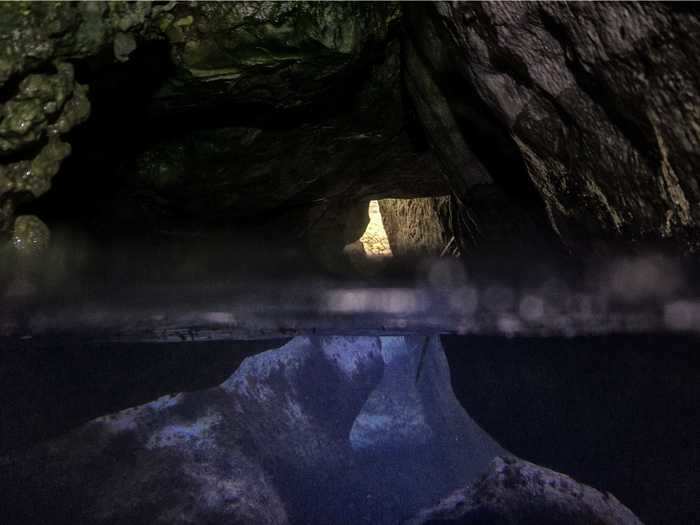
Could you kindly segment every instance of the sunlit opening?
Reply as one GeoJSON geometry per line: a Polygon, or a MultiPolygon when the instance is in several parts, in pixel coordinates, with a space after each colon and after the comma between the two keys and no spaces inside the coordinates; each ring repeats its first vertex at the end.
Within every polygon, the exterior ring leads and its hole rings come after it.
{"type": "Polygon", "coordinates": [[[375,200],[371,200],[369,206],[369,223],[360,240],[368,257],[385,257],[392,256],[392,253],[387,235],[384,227],[378,202],[375,200]]]}

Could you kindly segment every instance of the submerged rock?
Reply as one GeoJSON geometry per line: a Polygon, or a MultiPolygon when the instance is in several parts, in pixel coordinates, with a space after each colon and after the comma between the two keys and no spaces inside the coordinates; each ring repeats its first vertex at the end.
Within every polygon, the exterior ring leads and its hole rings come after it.
{"type": "Polygon", "coordinates": [[[15,453],[0,459],[0,487],[4,500],[4,522],[10,524],[49,521],[53,523],[306,523],[398,523],[418,514],[424,519],[458,515],[465,508],[474,516],[501,516],[513,523],[514,516],[540,516],[551,511],[572,519],[566,523],[595,523],[603,511],[622,520],[599,523],[639,523],[618,501],[551,471],[521,461],[497,458],[505,453],[464,411],[452,393],[447,362],[438,337],[296,337],[280,348],[246,358],[238,370],[218,387],[169,396],[98,419],[25,453],[15,453]],[[452,492],[452,496],[432,510],[423,512],[452,492]]]}
{"type": "Polygon", "coordinates": [[[592,524],[609,525],[641,525],[641,521],[626,507],[610,494],[601,492],[575,481],[567,476],[522,460],[510,457],[499,457],[494,459],[486,473],[476,482],[453,493],[434,507],[420,512],[418,516],[406,523],[408,525],[439,524],[482,525],[533,524],[546,525],[551,524],[588,525],[592,524]]]}
{"type": "Polygon", "coordinates": [[[6,506],[4,512],[7,524],[49,520],[53,523],[288,523],[395,523],[412,515],[444,494],[475,479],[502,449],[467,416],[452,394],[446,360],[437,338],[297,337],[282,347],[246,359],[238,370],[217,388],[167,397],[99,419],[26,453],[3,457],[0,484],[6,506]]]}

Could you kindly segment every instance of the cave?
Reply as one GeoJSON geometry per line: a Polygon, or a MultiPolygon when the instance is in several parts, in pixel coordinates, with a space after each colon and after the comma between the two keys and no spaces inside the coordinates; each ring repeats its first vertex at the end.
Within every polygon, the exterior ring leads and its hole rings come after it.
{"type": "Polygon", "coordinates": [[[700,392],[698,254],[700,243],[700,52],[700,18],[680,3],[472,2],[0,2],[0,462],[0,524],[226,524],[688,524],[700,521],[700,392]]]}

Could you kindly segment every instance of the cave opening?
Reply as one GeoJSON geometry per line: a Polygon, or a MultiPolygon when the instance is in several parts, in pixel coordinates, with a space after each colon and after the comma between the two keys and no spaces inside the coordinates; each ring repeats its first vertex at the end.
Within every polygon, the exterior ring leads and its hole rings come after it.
{"type": "MultiPolygon", "coordinates": [[[[67,134],[73,150],[52,182],[52,190],[37,198],[19,202],[17,215],[38,215],[48,226],[54,239],[48,265],[56,266],[42,273],[58,275],[76,274],[81,281],[110,282],[178,279],[182,274],[172,268],[197,269],[199,275],[247,274],[255,269],[258,279],[273,278],[285,267],[290,275],[314,273],[361,278],[412,273],[409,258],[402,264],[378,264],[364,259],[390,255],[391,249],[379,216],[377,198],[428,199],[448,191],[425,147],[415,141],[415,132],[402,130],[403,94],[389,104],[388,99],[397,94],[398,65],[396,51],[371,44],[353,63],[333,66],[322,87],[299,86],[301,101],[290,103],[265,90],[264,79],[277,73],[261,70],[252,91],[225,95],[181,72],[173,61],[172,43],[158,40],[141,42],[124,61],[114,61],[107,48],[95,56],[73,61],[76,81],[89,86],[91,111],[88,121],[67,134]],[[377,228],[377,247],[362,240],[377,228]],[[368,147],[377,152],[366,161],[357,154],[368,147]],[[354,171],[367,173],[358,180],[344,181],[354,171]],[[212,256],[194,261],[193,252],[208,252],[212,256]],[[272,249],[285,264],[269,258],[272,249]],[[385,105],[381,111],[374,110],[377,103],[385,105]],[[176,262],[163,267],[163,260],[176,262]]],[[[410,205],[392,213],[393,242],[406,244],[398,253],[411,255],[411,238],[399,232],[413,228],[417,217],[407,215],[410,205]]],[[[438,255],[442,237],[430,240],[433,245],[416,249],[422,254],[438,255]]],[[[420,220],[443,221],[442,214],[423,214],[420,220]]],[[[448,227],[442,224],[433,224],[434,230],[448,227]]]]}

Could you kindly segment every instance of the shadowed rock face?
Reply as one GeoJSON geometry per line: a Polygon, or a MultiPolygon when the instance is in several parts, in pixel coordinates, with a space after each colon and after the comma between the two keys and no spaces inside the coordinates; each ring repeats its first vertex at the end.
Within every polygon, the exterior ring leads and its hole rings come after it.
{"type": "Polygon", "coordinates": [[[65,214],[101,232],[120,227],[132,235],[139,230],[178,233],[187,228],[213,229],[265,224],[268,231],[337,250],[362,233],[357,206],[372,198],[451,194],[456,207],[451,226],[462,252],[558,249],[561,244],[578,253],[654,242],[684,252],[696,250],[698,229],[698,79],[700,64],[691,43],[698,39],[698,16],[676,4],[437,3],[433,4],[260,2],[133,4],[100,2],[87,4],[6,3],[0,25],[0,237],[12,238],[15,217],[33,199],[46,193],[61,165],[63,182],[38,205],[38,218],[57,222],[65,214]],[[93,112],[86,132],[72,131],[93,112]],[[324,220],[334,226],[314,231],[324,220]],[[426,143],[442,166],[437,169],[426,143]],[[74,159],[64,163],[72,148],[74,159]]]}
{"type": "MultiPolygon", "coordinates": [[[[699,64],[695,45],[700,27],[696,14],[676,4],[575,3],[571,4],[488,2],[405,6],[407,83],[433,146],[447,169],[453,188],[461,198],[466,235],[490,222],[477,196],[485,187],[494,186],[505,192],[520,187],[519,206],[529,202],[529,213],[543,206],[548,222],[562,241],[572,248],[617,242],[621,246],[638,241],[660,242],[691,252],[697,247],[700,188],[697,177],[700,146],[698,103],[699,64]]],[[[501,211],[507,220],[516,210],[501,211]]]]}
{"type": "MultiPolygon", "coordinates": [[[[391,152],[381,160],[403,174],[415,158],[394,140],[404,120],[400,89],[387,96],[376,96],[387,87],[387,75],[377,74],[363,87],[371,67],[396,52],[391,30],[401,18],[405,29],[400,48],[403,64],[402,85],[461,206],[460,238],[463,248],[498,242],[545,243],[555,234],[568,246],[651,241],[693,251],[697,234],[699,185],[695,174],[698,163],[698,58],[690,43],[698,36],[698,18],[676,4],[575,4],[447,3],[398,6],[394,4],[216,3],[176,3],[153,6],[97,3],[88,5],[4,5],[0,54],[0,193],[0,231],[10,233],[18,202],[45,193],[71,147],[61,138],[89,115],[87,90],[76,80],[70,61],[78,61],[91,84],[114,62],[136,62],[140,53],[157,43],[163,48],[156,61],[167,71],[145,94],[149,102],[132,116],[131,130],[147,116],[168,119],[173,125],[193,117],[242,130],[246,144],[269,122],[280,123],[307,110],[317,115],[337,110],[337,98],[356,115],[376,115],[389,125],[364,128],[331,121],[328,140],[312,147],[298,171],[313,171],[309,158],[331,171],[300,179],[327,181],[309,192],[303,205],[341,193],[350,201],[369,197],[367,189],[347,188],[346,151],[369,158],[386,149],[391,152]],[[357,146],[335,155],[333,144],[345,137],[357,146]],[[342,165],[324,163],[324,154],[342,165]]],[[[240,212],[259,201],[258,210],[270,209],[271,195],[246,191],[252,179],[260,189],[274,181],[275,162],[261,168],[253,162],[240,181],[222,183],[216,169],[202,179],[228,197],[250,197],[240,212]]],[[[328,125],[315,117],[314,125],[258,138],[255,147],[272,157],[290,155],[272,144],[280,141],[303,151],[318,131],[328,125]]],[[[173,175],[182,163],[176,155],[190,140],[207,145],[209,139],[184,136],[163,150],[163,142],[147,151],[151,161],[173,175]]],[[[305,186],[283,176],[277,185],[281,195],[297,195],[305,186]]],[[[398,192],[416,184],[398,179],[384,188],[398,192]]],[[[355,171],[378,172],[377,167],[356,166],[355,171]]],[[[235,147],[228,152],[231,159],[241,156],[235,147]]],[[[212,144],[226,140],[226,129],[212,144]]]]}
{"type": "Polygon", "coordinates": [[[414,519],[406,523],[413,525],[429,524],[496,525],[518,524],[621,525],[641,525],[641,521],[612,495],[603,493],[581,484],[566,476],[528,462],[509,457],[503,458],[498,457],[491,463],[486,474],[473,484],[450,495],[433,508],[423,511],[414,519]]]}
{"type": "MultiPolygon", "coordinates": [[[[133,157],[128,156],[107,174],[116,183],[112,194],[95,193],[94,203],[87,205],[86,216],[92,216],[109,231],[126,232],[137,236],[149,232],[203,232],[239,228],[256,229],[272,239],[299,242],[308,241],[314,249],[337,250],[358,239],[366,227],[368,200],[384,196],[416,196],[436,194],[447,189],[431,154],[417,152],[402,127],[399,46],[395,42],[378,61],[357,78],[357,92],[337,100],[332,114],[293,117],[280,111],[279,121],[270,121],[255,115],[252,119],[233,114],[225,126],[198,127],[186,118],[172,124],[161,139],[159,119],[154,119],[153,136],[148,138],[148,145],[133,157]]],[[[231,95],[229,102],[247,103],[247,98],[231,95]]],[[[97,167],[98,158],[89,162],[97,167]]]]}
{"type": "Polygon", "coordinates": [[[502,449],[467,416],[452,394],[446,360],[438,338],[408,337],[341,337],[317,338],[297,337],[282,347],[246,359],[238,370],[217,388],[163,397],[154,402],[97,419],[63,437],[29,451],[2,459],[0,486],[6,506],[5,523],[29,523],[49,519],[53,523],[361,523],[398,523],[479,475],[502,449]]]}

